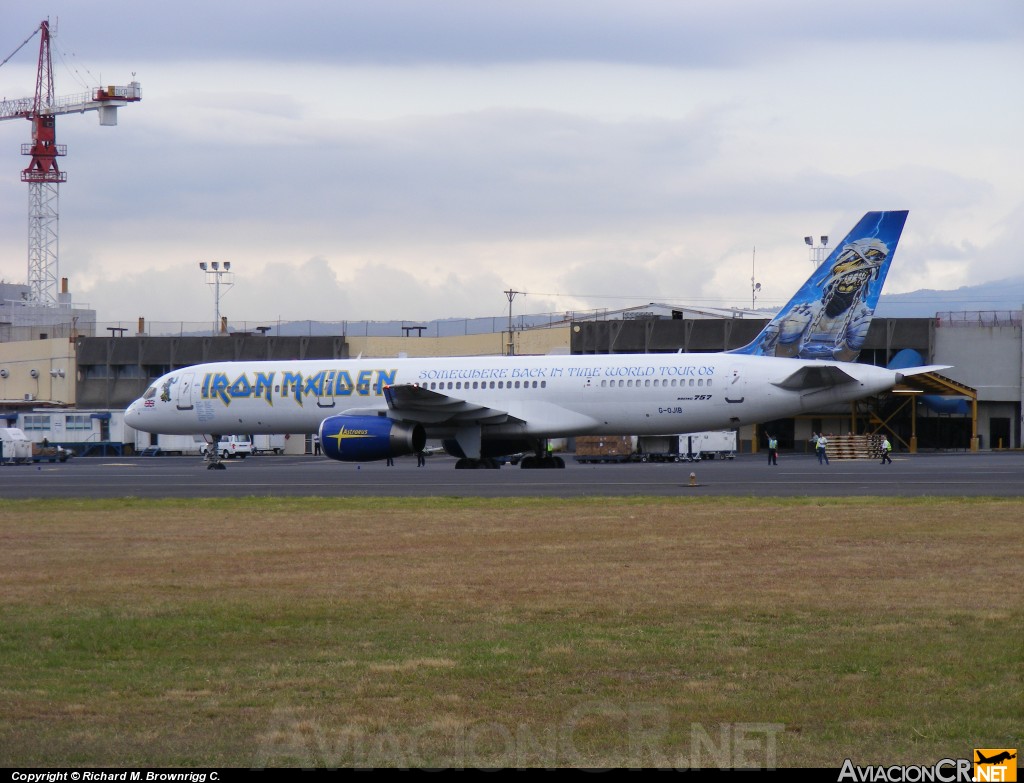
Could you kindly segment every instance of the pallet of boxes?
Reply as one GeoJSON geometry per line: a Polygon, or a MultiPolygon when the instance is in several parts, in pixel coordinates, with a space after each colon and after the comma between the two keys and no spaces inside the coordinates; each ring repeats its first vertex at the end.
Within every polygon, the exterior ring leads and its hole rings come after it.
{"type": "Polygon", "coordinates": [[[575,458],[578,463],[606,463],[629,462],[635,458],[635,441],[633,436],[580,436],[576,439],[576,449],[575,458]]]}

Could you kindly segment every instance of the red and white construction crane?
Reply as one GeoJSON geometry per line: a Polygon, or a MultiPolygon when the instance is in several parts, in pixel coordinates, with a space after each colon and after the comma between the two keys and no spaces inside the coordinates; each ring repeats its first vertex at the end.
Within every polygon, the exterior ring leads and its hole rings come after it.
{"type": "Polygon", "coordinates": [[[44,20],[39,27],[18,49],[24,46],[38,31],[40,42],[37,78],[34,98],[0,101],[0,120],[23,118],[32,122],[32,143],[22,145],[22,154],[31,156],[31,161],[21,174],[21,180],[29,184],[28,281],[31,303],[55,307],[58,303],[59,251],[59,184],[66,181],[67,173],[60,171],[56,158],[66,155],[66,145],[56,143],[55,118],[59,115],[98,110],[100,124],[106,126],[117,125],[117,108],[141,100],[141,86],[134,80],[129,85],[98,88],[88,93],[55,98],[51,56],[49,20],[44,20]]]}

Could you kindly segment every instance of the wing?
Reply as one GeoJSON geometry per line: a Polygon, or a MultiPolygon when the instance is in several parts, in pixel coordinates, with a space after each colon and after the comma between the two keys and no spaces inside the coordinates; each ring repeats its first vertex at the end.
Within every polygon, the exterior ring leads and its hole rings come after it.
{"type": "Polygon", "coordinates": [[[453,426],[474,424],[487,425],[526,422],[504,411],[477,404],[411,384],[384,386],[383,392],[389,408],[403,419],[419,422],[425,425],[442,426],[453,426]]]}

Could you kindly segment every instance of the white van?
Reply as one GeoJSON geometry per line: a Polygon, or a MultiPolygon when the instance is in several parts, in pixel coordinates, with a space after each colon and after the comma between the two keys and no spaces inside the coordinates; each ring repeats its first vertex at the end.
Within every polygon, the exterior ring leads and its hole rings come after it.
{"type": "Polygon", "coordinates": [[[217,446],[217,452],[222,458],[226,459],[234,457],[244,458],[253,452],[252,442],[249,435],[228,435],[222,437],[217,446]]]}

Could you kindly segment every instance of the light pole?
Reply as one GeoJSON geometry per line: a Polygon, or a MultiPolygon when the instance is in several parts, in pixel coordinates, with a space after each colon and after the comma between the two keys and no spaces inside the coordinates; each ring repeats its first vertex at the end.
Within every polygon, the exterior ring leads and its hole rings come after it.
{"type": "Polygon", "coordinates": [[[199,268],[205,273],[207,284],[214,286],[215,316],[213,330],[213,336],[217,334],[220,329],[220,308],[221,288],[223,284],[228,291],[233,285],[233,273],[230,272],[232,262],[199,262],[199,268]]]}

